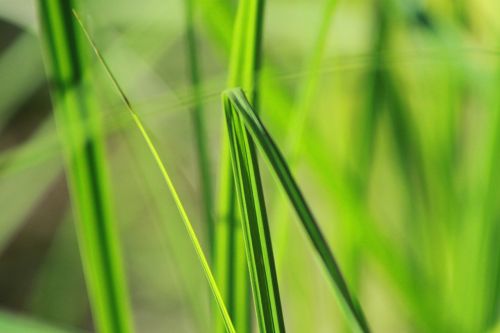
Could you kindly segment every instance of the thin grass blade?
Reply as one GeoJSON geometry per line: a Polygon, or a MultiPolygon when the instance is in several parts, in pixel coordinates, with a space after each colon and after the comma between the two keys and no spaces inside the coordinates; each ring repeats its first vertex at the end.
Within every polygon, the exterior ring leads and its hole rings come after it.
{"type": "Polygon", "coordinates": [[[72,11],[74,15],[98,59],[104,67],[106,73],[125,104],[135,124],[139,130],[156,162],[157,165],[172,196],[180,214],[189,236],[197,255],[212,292],[216,301],[225,324],[227,332],[232,333],[236,331],[227,310],[203,250],[182,202],[162,160],[159,153],[146,129],[138,115],[134,110],[129,100],[107,64],[93,40],[83,24],[76,11],[72,11]]]}
{"type": "Polygon", "coordinates": [[[241,212],[244,238],[252,288],[260,332],[285,332],[273,253],[262,186],[259,176],[255,169],[257,162],[255,152],[251,150],[250,141],[246,129],[238,116],[234,114],[233,104],[225,95],[223,101],[227,124],[234,176],[241,212]]]}

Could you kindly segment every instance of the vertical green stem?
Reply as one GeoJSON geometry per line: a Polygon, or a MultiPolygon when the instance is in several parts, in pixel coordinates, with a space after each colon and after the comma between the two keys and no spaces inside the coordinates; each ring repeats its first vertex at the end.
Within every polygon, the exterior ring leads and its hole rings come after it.
{"type": "Polygon", "coordinates": [[[258,163],[254,144],[239,116],[233,108],[232,104],[227,95],[223,93],[223,103],[226,116],[230,145],[233,173],[238,194],[247,259],[252,285],[252,289],[260,332],[285,332],[273,253],[265,203],[262,185],[256,167],[258,163]]]}
{"type": "MultiPolygon", "coordinates": [[[[302,84],[293,114],[291,116],[287,132],[289,159],[291,165],[295,164],[301,152],[303,139],[309,114],[313,106],[320,78],[322,60],[324,55],[329,34],[329,30],[337,0],[327,0],[323,9],[318,31],[311,54],[307,60],[306,67],[307,75],[302,84]]],[[[277,248],[277,265],[280,266],[285,252],[288,235],[288,229],[287,216],[284,212],[286,208],[286,202],[283,197],[277,196],[276,200],[277,204],[275,210],[275,230],[279,231],[277,248]]]]}
{"type": "MultiPolygon", "coordinates": [[[[224,288],[223,293],[231,315],[239,332],[251,332],[250,300],[250,286],[246,263],[244,240],[241,227],[240,218],[236,206],[235,186],[231,166],[228,142],[227,136],[224,136],[222,145],[220,183],[219,189],[218,218],[216,229],[216,271],[219,283],[224,288]]],[[[228,79],[228,87],[241,86],[246,90],[253,92],[253,96],[257,99],[257,71],[260,65],[261,36],[262,32],[264,0],[241,0],[239,3],[233,32],[228,79]]],[[[255,170],[258,179],[260,178],[257,166],[255,170]]]]}
{"type": "Polygon", "coordinates": [[[214,238],[214,222],[212,216],[213,201],[212,194],[211,173],[209,158],[206,146],[207,138],[205,129],[202,102],[200,80],[200,73],[198,55],[198,50],[194,28],[194,17],[193,19],[194,5],[193,0],[186,0],[185,15],[186,13],[186,34],[188,50],[190,77],[192,87],[194,95],[195,104],[192,110],[192,118],[195,135],[196,147],[199,166],[199,173],[201,184],[203,208],[206,225],[211,256],[213,256],[214,238]]]}
{"type": "Polygon", "coordinates": [[[66,162],[66,170],[70,187],[73,207],[75,212],[77,234],[92,311],[97,331],[104,333],[125,333],[132,332],[133,328],[118,238],[118,232],[112,212],[104,152],[104,141],[99,122],[100,116],[93,97],[87,69],[87,53],[82,42],[82,35],[75,25],[72,13],[74,3],[70,0],[38,0],[48,71],[53,87],[53,97],[60,136],[63,145],[66,162]]]}

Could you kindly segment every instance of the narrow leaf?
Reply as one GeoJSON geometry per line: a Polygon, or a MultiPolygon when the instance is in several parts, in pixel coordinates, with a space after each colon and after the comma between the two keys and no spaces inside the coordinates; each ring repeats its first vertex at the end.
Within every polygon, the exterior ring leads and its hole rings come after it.
{"type": "Polygon", "coordinates": [[[212,292],[218,305],[219,309],[224,321],[227,331],[231,333],[236,332],[221,295],[203,250],[182,202],[162,160],[159,153],[145,127],[137,114],[134,110],[129,100],[115,77],[83,24],[75,10],[73,13],[97,57],[105,69],[106,73],[112,82],[126,106],[133,120],[144,139],[171,193],[182,219],[202,267],[212,292]]]}
{"type": "MultiPolygon", "coordinates": [[[[331,279],[341,305],[354,329],[363,332],[369,332],[369,328],[362,310],[357,301],[350,292],[332,252],[298,186],[292,175],[290,170],[282,154],[248,101],[243,91],[239,88],[224,91],[222,99],[230,101],[233,110],[237,111],[237,116],[243,121],[246,128],[263,152],[287,194],[298,216],[316,251],[319,255],[331,279]]],[[[226,115],[235,117],[236,114],[226,113],[226,115]]]]}
{"type": "Polygon", "coordinates": [[[223,104],[226,116],[234,178],[239,200],[244,238],[252,288],[260,332],[285,332],[275,266],[268,223],[263,191],[260,181],[259,175],[256,171],[257,160],[253,144],[248,136],[245,128],[237,115],[234,115],[233,103],[224,95],[223,104]]]}

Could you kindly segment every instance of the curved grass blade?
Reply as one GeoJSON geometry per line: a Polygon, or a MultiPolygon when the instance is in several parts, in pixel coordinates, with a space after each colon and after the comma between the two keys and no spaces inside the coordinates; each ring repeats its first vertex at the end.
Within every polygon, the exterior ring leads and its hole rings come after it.
{"type": "Polygon", "coordinates": [[[225,324],[227,332],[232,333],[236,331],[230,318],[218,287],[216,283],[209,265],[203,250],[185,209],[158,151],[155,146],[148,132],[137,114],[134,110],[130,102],[95,44],[83,24],[77,13],[73,11],[75,17],[99,60],[103,66],[114,87],[115,87],[126,106],[135,124],[139,130],[156,162],[159,169],[171,193],[182,219],[202,267],[212,292],[214,296],[225,324]]]}
{"type": "Polygon", "coordinates": [[[314,217],[289,169],[285,159],[248,101],[243,91],[239,88],[224,91],[223,99],[231,103],[234,113],[225,114],[230,117],[240,118],[244,123],[246,128],[261,149],[262,149],[272,168],[286,192],[295,210],[313,245],[320,257],[332,281],[338,296],[338,299],[352,326],[356,331],[369,332],[369,328],[361,308],[357,301],[350,292],[332,252],[327,243],[314,217]]]}
{"type": "Polygon", "coordinates": [[[112,211],[104,152],[103,130],[99,121],[99,110],[96,108],[88,73],[88,58],[82,40],[81,31],[77,29],[72,18],[71,11],[75,3],[71,0],[39,0],[38,5],[46,55],[45,60],[53,86],[53,97],[58,128],[63,147],[73,206],[76,217],[76,227],[93,316],[97,330],[102,333],[127,333],[133,331],[133,326],[119,245],[118,234],[112,211]]]}
{"type": "MultiPolygon", "coordinates": [[[[229,307],[230,314],[234,320],[240,332],[252,332],[250,286],[245,253],[244,237],[241,226],[235,191],[235,186],[231,166],[230,151],[227,137],[223,136],[221,157],[220,162],[221,168],[217,215],[216,236],[215,266],[218,280],[223,288],[224,296],[229,307]]],[[[262,32],[264,0],[239,0],[232,38],[230,38],[230,52],[228,82],[228,87],[240,86],[249,91],[253,91],[253,97],[257,97],[257,73],[260,63],[261,34],[262,32]]],[[[259,179],[258,166],[255,162],[254,172],[259,179]]],[[[218,331],[220,326],[216,321],[214,330],[218,331]]],[[[250,143],[250,150],[255,150],[250,143]]]]}
{"type": "Polygon", "coordinates": [[[236,114],[230,99],[223,95],[223,104],[226,116],[234,178],[239,200],[242,219],[243,233],[250,276],[260,332],[285,332],[276,273],[263,191],[259,176],[255,169],[257,164],[255,152],[251,147],[252,142],[249,138],[246,129],[236,114]]]}

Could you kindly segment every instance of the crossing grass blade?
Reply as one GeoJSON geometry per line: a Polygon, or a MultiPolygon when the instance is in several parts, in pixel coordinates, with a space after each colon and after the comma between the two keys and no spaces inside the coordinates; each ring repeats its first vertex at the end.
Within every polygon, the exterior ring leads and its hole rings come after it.
{"type": "MultiPolygon", "coordinates": [[[[263,152],[280,182],[287,194],[302,224],[330,277],[338,297],[337,297],[354,331],[369,332],[369,327],[362,310],[358,302],[350,292],[332,252],[327,243],[313,215],[289,169],[287,164],[283,156],[250,104],[243,91],[239,88],[224,91],[223,96],[224,102],[231,105],[226,107],[235,112],[226,112],[226,117],[235,119],[229,119],[228,122],[233,128],[239,119],[241,119],[249,133],[263,152]]],[[[237,156],[236,158],[245,158],[237,156]]]]}
{"type": "Polygon", "coordinates": [[[227,332],[232,333],[236,331],[227,310],[203,250],[185,209],[174,185],[169,175],[165,165],[149,134],[138,115],[134,110],[129,100],[113,74],[111,70],[83,24],[76,11],[72,11],[75,17],[97,57],[103,66],[106,72],[127,108],[135,124],[139,130],[149,149],[156,163],[173,198],[197,255],[217,304],[224,322],[227,332]]]}
{"type": "Polygon", "coordinates": [[[74,23],[71,12],[76,3],[71,0],[39,0],[38,4],[48,72],[53,86],[53,99],[55,106],[55,114],[66,161],[66,170],[69,180],[72,202],[76,217],[76,228],[93,317],[97,330],[102,333],[127,333],[133,331],[132,319],[123,269],[118,237],[118,231],[112,211],[104,152],[104,142],[98,109],[95,103],[88,71],[89,67],[81,32],[74,23]]]}
{"type": "Polygon", "coordinates": [[[233,171],[240,206],[243,228],[243,232],[254,300],[260,332],[285,332],[274,260],[262,186],[259,176],[255,169],[258,162],[255,153],[250,146],[252,143],[247,135],[247,131],[239,117],[234,115],[233,103],[224,94],[223,104],[226,117],[233,171]]]}
{"type": "MultiPolygon", "coordinates": [[[[335,10],[337,4],[337,0],[327,0],[322,9],[322,14],[313,46],[312,51],[305,65],[307,75],[301,83],[300,93],[297,99],[295,109],[291,115],[287,132],[288,144],[286,148],[289,155],[290,166],[294,164],[301,152],[303,145],[303,139],[306,126],[308,122],[309,115],[309,111],[312,107],[317,93],[321,75],[321,66],[324,55],[329,34],[329,30],[335,10]]],[[[277,196],[277,203],[274,210],[276,219],[275,226],[275,230],[279,231],[277,243],[277,262],[278,268],[285,255],[286,244],[288,236],[288,225],[286,222],[287,215],[282,213],[285,209],[286,205],[286,200],[281,196],[277,196]]]]}
{"type": "MultiPolygon", "coordinates": [[[[215,265],[218,280],[224,289],[224,296],[229,306],[230,314],[234,320],[240,332],[252,332],[250,286],[245,252],[244,238],[237,207],[235,187],[231,165],[228,137],[224,135],[222,143],[220,180],[218,202],[216,231],[215,235],[216,245],[215,265]]],[[[260,64],[261,32],[262,34],[264,0],[242,0],[239,1],[233,29],[233,34],[230,44],[228,87],[240,86],[253,92],[253,97],[257,98],[258,84],[257,74],[260,64]]],[[[253,172],[259,179],[258,166],[256,163],[253,172]]],[[[220,325],[216,322],[214,327],[217,332],[220,325]]],[[[224,16],[225,11],[218,13],[224,16]]],[[[254,149],[250,143],[250,150],[254,149]]],[[[199,4],[202,6],[204,1],[199,4]]]]}

